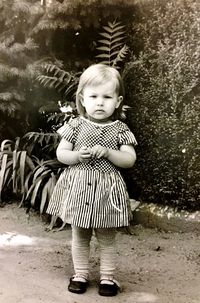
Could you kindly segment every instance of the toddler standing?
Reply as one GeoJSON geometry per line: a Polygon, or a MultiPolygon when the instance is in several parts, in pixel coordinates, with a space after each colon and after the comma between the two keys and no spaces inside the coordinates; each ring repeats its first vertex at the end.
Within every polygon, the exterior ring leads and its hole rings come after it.
{"type": "Polygon", "coordinates": [[[122,113],[122,105],[124,94],[123,84],[119,73],[115,68],[100,64],[95,64],[86,69],[81,76],[76,95],[76,104],[79,115],[60,128],[58,132],[61,136],[61,140],[57,149],[57,159],[68,166],[61,175],[57,183],[51,198],[47,211],[50,215],[58,215],[65,222],[71,224],[72,230],[72,256],[74,268],[74,274],[71,278],[68,288],[70,292],[81,294],[87,290],[89,278],[89,261],[90,243],[93,231],[98,241],[100,249],[100,267],[99,294],[103,296],[113,296],[117,294],[120,284],[115,280],[116,256],[116,227],[129,226],[129,209],[130,205],[126,186],[118,168],[129,168],[134,165],[136,158],[134,147],[137,143],[135,137],[126,124],[119,120],[122,113]]]}

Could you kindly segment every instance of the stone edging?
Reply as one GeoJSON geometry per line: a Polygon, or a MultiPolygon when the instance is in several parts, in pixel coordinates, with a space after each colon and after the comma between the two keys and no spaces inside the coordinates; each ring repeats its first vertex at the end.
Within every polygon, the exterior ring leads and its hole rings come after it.
{"type": "Polygon", "coordinates": [[[168,206],[162,206],[151,203],[142,203],[135,200],[131,198],[131,208],[133,216],[132,224],[140,224],[147,227],[156,228],[166,231],[181,232],[200,232],[200,212],[198,211],[190,213],[186,211],[179,211],[168,206]]]}

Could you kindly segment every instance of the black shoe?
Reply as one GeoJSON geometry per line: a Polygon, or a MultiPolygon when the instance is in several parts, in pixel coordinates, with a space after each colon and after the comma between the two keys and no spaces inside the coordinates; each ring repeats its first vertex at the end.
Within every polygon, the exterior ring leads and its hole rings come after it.
{"type": "Polygon", "coordinates": [[[82,294],[86,292],[88,284],[88,281],[84,282],[80,281],[74,281],[74,280],[73,276],[71,279],[70,277],[70,282],[68,286],[68,290],[73,293],[80,294],[82,294]]]}
{"type": "MultiPolygon", "coordinates": [[[[99,295],[104,296],[109,296],[107,297],[116,296],[117,294],[119,289],[119,285],[116,285],[118,284],[114,282],[116,281],[112,281],[112,284],[104,282],[105,283],[101,283],[100,281],[99,288],[99,292],[98,290],[99,295]]],[[[110,280],[109,281],[110,283],[110,280]]]]}

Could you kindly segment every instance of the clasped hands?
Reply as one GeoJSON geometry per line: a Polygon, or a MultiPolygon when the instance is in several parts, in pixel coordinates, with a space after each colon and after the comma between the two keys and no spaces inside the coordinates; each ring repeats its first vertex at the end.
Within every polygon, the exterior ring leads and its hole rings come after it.
{"type": "Polygon", "coordinates": [[[84,146],[79,150],[79,154],[78,157],[80,162],[85,163],[89,162],[91,159],[95,158],[99,159],[103,157],[103,158],[107,158],[108,156],[109,151],[108,148],[104,147],[100,145],[96,145],[92,148],[84,146]]]}

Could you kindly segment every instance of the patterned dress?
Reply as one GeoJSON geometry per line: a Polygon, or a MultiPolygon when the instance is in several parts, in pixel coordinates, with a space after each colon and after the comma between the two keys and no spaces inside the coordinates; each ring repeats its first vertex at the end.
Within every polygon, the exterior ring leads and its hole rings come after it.
{"type": "MultiPolygon", "coordinates": [[[[92,159],[87,163],[80,163],[69,166],[63,171],[58,180],[52,195],[47,209],[47,213],[59,216],[63,221],[78,227],[87,228],[107,228],[124,226],[128,226],[129,222],[129,208],[130,204],[125,182],[122,177],[116,166],[106,159],[102,158],[98,159],[92,159]]],[[[81,117],[72,120],[57,130],[61,137],[72,143],[75,151],[80,150],[81,147],[86,146],[91,148],[95,145],[100,145],[110,149],[119,150],[119,146],[128,144],[137,145],[135,137],[126,124],[118,120],[107,124],[98,124],[81,117]]]]}

